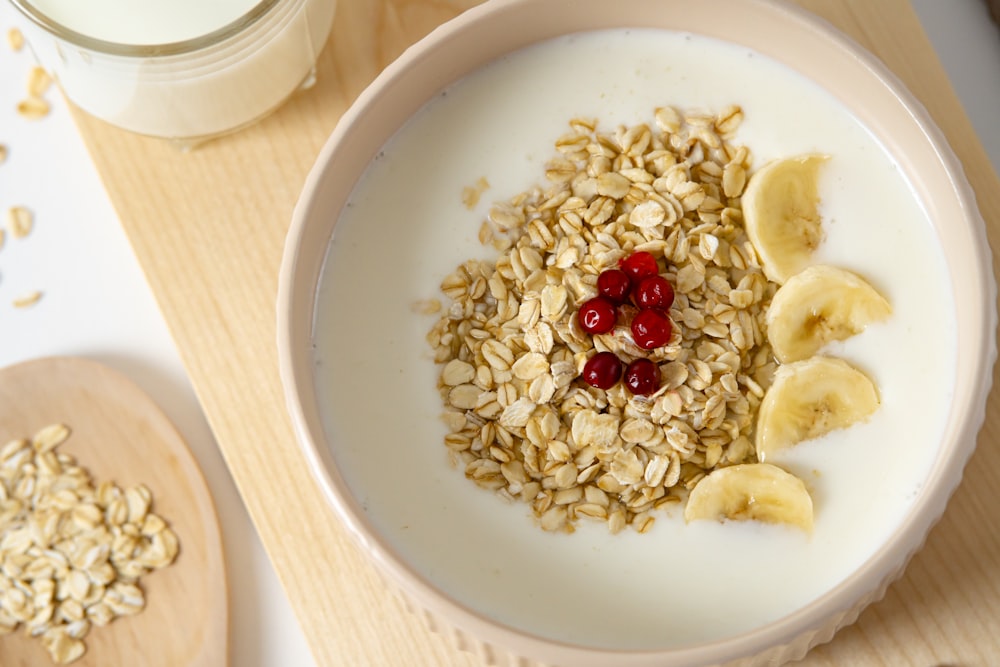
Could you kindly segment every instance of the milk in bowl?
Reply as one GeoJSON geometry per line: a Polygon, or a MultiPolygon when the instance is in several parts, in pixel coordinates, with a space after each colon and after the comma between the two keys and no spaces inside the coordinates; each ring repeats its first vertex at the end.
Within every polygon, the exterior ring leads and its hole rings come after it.
{"type": "Polygon", "coordinates": [[[903,521],[936,457],[954,386],[955,324],[951,283],[928,216],[895,161],[861,124],[828,93],[787,68],[743,47],[692,34],[648,29],[620,29],[575,34],[540,43],[501,58],[443,90],[390,139],[357,184],[337,223],[320,282],[314,333],[316,380],[327,438],[338,467],[376,530],[421,576],[462,605],[524,633],[583,646],[610,649],[672,649],[728,638],[783,618],[829,592],[875,553],[903,521]],[[481,226],[494,203],[548,184],[546,173],[571,119],[594,119],[606,131],[654,123],[657,108],[713,114],[737,104],[743,115],[733,141],[749,150],[750,173],[773,160],[806,153],[828,156],[816,181],[824,233],[811,262],[840,267],[862,276],[892,305],[891,316],[821,351],[859,368],[878,389],[879,408],[867,419],[784,451],[773,461],[803,481],[813,503],[812,531],[754,521],[685,521],[683,502],[657,504],[641,528],[611,531],[604,521],[576,521],[572,531],[543,531],[529,504],[478,488],[449,454],[435,353],[425,338],[440,315],[423,306],[441,295],[441,282],[468,259],[495,261],[499,250],[480,241],[481,226]]]}

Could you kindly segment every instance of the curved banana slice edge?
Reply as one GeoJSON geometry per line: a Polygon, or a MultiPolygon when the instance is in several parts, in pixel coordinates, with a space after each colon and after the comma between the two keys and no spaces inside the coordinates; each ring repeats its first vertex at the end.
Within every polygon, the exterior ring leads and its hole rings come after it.
{"type": "Polygon", "coordinates": [[[749,463],[736,465],[715,470],[702,479],[691,491],[685,509],[686,522],[697,520],[715,520],[756,521],[774,524],[787,524],[811,533],[813,525],[813,503],[804,483],[797,477],[774,465],[763,463],[749,463]]]}
{"type": "Polygon", "coordinates": [[[831,357],[817,356],[806,360],[780,365],[775,374],[773,383],[764,395],[759,409],[755,437],[756,453],[760,461],[765,461],[776,453],[801,442],[819,437],[837,429],[844,428],[870,417],[880,406],[879,394],[874,384],[866,375],[843,360],[831,357]]]}
{"type": "Polygon", "coordinates": [[[764,273],[771,280],[781,284],[808,265],[811,256],[822,240],[823,233],[819,209],[819,198],[817,185],[819,168],[830,156],[820,154],[810,154],[772,161],[753,174],[749,180],[742,198],[742,206],[747,233],[761,260],[764,273]]]}
{"type": "Polygon", "coordinates": [[[777,359],[784,363],[810,358],[830,342],[845,340],[863,331],[869,324],[887,319],[892,311],[889,302],[865,280],[852,272],[834,266],[816,265],[807,268],[789,278],[776,292],[766,314],[768,338],[777,359]]]}

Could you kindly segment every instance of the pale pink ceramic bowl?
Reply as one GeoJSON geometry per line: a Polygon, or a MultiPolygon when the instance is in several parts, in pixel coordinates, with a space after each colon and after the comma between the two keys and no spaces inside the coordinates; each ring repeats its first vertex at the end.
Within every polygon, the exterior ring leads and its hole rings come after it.
{"type": "Polygon", "coordinates": [[[485,3],[434,31],[386,69],[345,114],[322,151],[306,183],[292,222],[281,271],[278,310],[278,345],[288,407],[307,458],[327,498],[373,561],[433,627],[450,635],[459,647],[474,651],[491,664],[522,665],[527,660],[580,667],[617,666],[775,665],[802,657],[811,647],[829,640],[838,629],[854,621],[865,606],[881,597],[924,541],[958,484],[982,423],[995,353],[995,288],[984,227],[960,163],[924,109],[879,61],[828,25],[801,10],[763,0],[499,0],[485,3]],[[613,651],[571,645],[518,631],[464,606],[437,589],[377,532],[343,479],[322,426],[311,351],[318,279],[338,214],[362,172],[389,137],[437,91],[501,55],[538,41],[572,32],[617,27],[652,27],[695,33],[743,45],[796,70],[832,93],[878,138],[899,163],[935,224],[953,284],[957,322],[956,391],[937,459],[909,515],[880,550],[837,587],[799,611],[755,631],[716,642],[672,650],[613,651]]]}

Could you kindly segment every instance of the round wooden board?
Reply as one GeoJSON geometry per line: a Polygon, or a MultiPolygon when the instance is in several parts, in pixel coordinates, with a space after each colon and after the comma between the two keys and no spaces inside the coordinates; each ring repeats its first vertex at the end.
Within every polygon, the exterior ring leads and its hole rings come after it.
{"type": "MultiPolygon", "coordinates": [[[[227,665],[228,658],[228,602],[226,577],[219,527],[214,505],[202,474],[185,442],[158,406],[139,387],[120,374],[98,363],[78,358],[54,357],[25,362],[0,370],[0,442],[29,437],[48,424],[60,422],[69,426],[73,434],[57,450],[71,455],[90,473],[95,485],[108,479],[123,488],[143,483],[153,492],[152,510],[164,518],[179,538],[180,551],[173,565],[144,576],[138,584],[146,592],[146,608],[136,616],[119,618],[105,627],[93,627],[84,639],[88,651],[72,665],[76,667],[191,667],[227,665]]],[[[29,638],[20,627],[15,633],[0,638],[0,664],[4,667],[41,667],[53,663],[37,638],[29,638]]]]}

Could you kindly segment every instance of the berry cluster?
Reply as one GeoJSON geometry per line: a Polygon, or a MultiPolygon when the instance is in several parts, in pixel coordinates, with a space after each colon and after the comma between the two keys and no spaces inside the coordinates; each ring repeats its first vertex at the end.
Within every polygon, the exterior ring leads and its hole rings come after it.
{"type": "MultiPolygon", "coordinates": [[[[599,276],[597,283],[599,295],[581,305],[578,314],[579,322],[584,331],[593,334],[603,334],[613,330],[617,322],[618,306],[630,301],[640,310],[632,319],[630,327],[633,339],[639,347],[648,350],[668,344],[672,331],[672,326],[668,313],[674,299],[674,291],[669,282],[660,275],[656,259],[649,252],[637,252],[619,262],[619,269],[604,270],[599,276]]],[[[583,373],[583,380],[596,388],[609,389],[623,376],[621,362],[612,352],[600,352],[587,361],[583,373]]],[[[630,363],[624,372],[624,383],[633,394],[647,395],[656,391],[660,384],[660,374],[657,365],[649,359],[639,358],[630,363]]]]}

